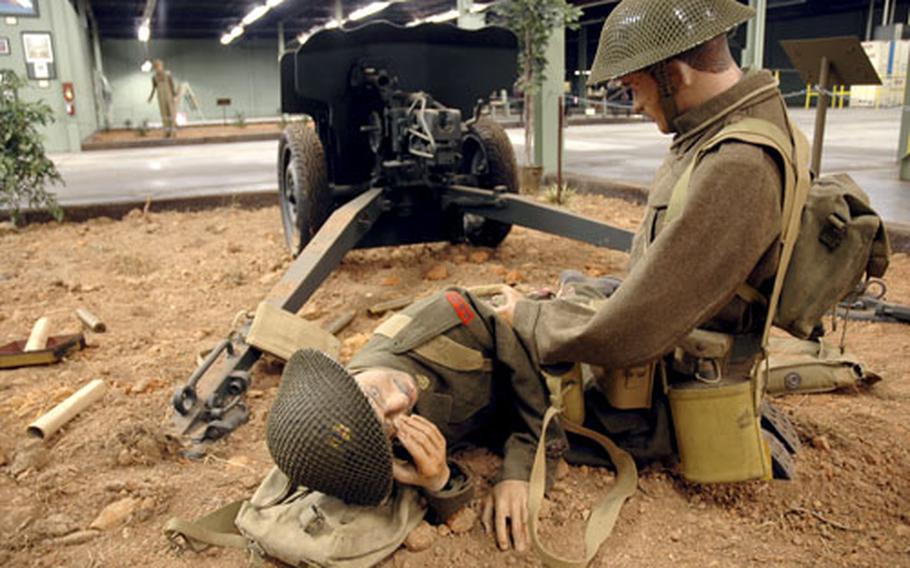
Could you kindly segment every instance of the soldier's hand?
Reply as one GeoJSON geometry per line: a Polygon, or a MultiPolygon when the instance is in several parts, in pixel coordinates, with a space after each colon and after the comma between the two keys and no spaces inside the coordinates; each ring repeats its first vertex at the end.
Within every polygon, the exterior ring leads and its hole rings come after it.
{"type": "Polygon", "coordinates": [[[400,418],[397,424],[397,437],[414,460],[413,464],[394,460],[393,465],[393,477],[401,483],[419,486],[431,491],[440,491],[447,483],[450,476],[446,453],[446,441],[437,427],[428,420],[418,415],[411,415],[400,418]]]}
{"type": "Polygon", "coordinates": [[[504,297],[503,303],[494,309],[495,313],[510,326],[512,325],[515,310],[518,301],[523,299],[524,297],[520,292],[509,286],[504,285],[501,289],[501,292],[504,297]]]}
{"type": "Polygon", "coordinates": [[[504,480],[497,484],[485,499],[482,521],[486,534],[490,533],[493,526],[495,526],[495,535],[498,546],[502,550],[508,550],[510,541],[510,537],[516,551],[523,552],[527,550],[528,544],[528,534],[527,529],[529,485],[527,481],[515,480],[504,480]]]}

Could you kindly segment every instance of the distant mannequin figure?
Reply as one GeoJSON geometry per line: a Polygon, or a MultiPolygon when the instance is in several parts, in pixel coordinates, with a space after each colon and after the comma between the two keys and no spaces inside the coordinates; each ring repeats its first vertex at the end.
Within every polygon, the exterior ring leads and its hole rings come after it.
{"type": "Polygon", "coordinates": [[[179,107],[180,98],[182,98],[182,88],[180,93],[175,88],[174,80],[170,72],[165,70],[164,63],[159,58],[153,62],[154,74],[152,78],[152,90],[147,102],[151,102],[157,91],[159,107],[161,115],[163,128],[164,128],[168,137],[173,137],[176,133],[176,117],[179,107]]]}

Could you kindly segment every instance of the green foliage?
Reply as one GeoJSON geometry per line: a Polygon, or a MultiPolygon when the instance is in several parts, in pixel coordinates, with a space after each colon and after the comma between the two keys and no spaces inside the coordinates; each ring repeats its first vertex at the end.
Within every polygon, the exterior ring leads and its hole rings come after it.
{"type": "Polygon", "coordinates": [[[53,123],[53,113],[51,108],[43,102],[30,103],[22,101],[19,96],[19,90],[27,84],[10,70],[2,70],[0,74],[0,210],[8,211],[14,224],[19,224],[25,219],[21,208],[48,210],[59,222],[64,213],[57,203],[55,195],[45,188],[49,185],[62,183],[62,179],[53,162],[47,157],[38,127],[53,123]]]}
{"type": "Polygon", "coordinates": [[[579,27],[578,21],[582,13],[581,9],[566,3],[566,0],[501,0],[493,6],[493,11],[500,18],[500,23],[511,30],[518,37],[519,51],[518,61],[519,75],[515,85],[523,92],[524,100],[525,146],[526,161],[528,165],[532,164],[532,155],[531,134],[533,130],[533,114],[531,110],[534,96],[539,92],[546,77],[547,58],[546,52],[553,30],[563,26],[569,29],[575,29],[579,27]]]}
{"type": "Polygon", "coordinates": [[[140,137],[146,137],[150,129],[149,122],[146,118],[140,125],[137,130],[140,137]]]}
{"type": "Polygon", "coordinates": [[[242,112],[237,112],[235,116],[234,125],[240,128],[246,128],[247,124],[244,113],[242,112]]]}
{"type": "Polygon", "coordinates": [[[561,187],[554,183],[548,186],[544,191],[544,199],[549,203],[557,205],[567,205],[574,197],[577,193],[575,189],[564,183],[561,187]]]}
{"type": "Polygon", "coordinates": [[[581,9],[566,3],[565,0],[508,0],[499,2],[492,8],[503,24],[517,35],[519,46],[519,62],[520,75],[516,85],[524,92],[537,93],[546,77],[545,72],[547,64],[546,49],[553,30],[561,26],[574,30],[579,27],[578,21],[582,13],[581,9]]]}
{"type": "Polygon", "coordinates": [[[133,121],[129,118],[124,121],[124,125],[125,129],[130,130],[132,130],[133,126],[133,121]]]}

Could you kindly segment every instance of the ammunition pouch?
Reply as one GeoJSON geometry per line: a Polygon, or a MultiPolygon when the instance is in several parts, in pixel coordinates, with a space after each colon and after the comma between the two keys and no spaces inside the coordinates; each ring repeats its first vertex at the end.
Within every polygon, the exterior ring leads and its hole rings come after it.
{"type": "Polygon", "coordinates": [[[589,367],[591,374],[595,381],[597,386],[612,407],[622,410],[648,409],[652,406],[653,385],[658,362],[654,361],[644,365],[622,369],[610,370],[605,370],[599,367],[589,367]]]}

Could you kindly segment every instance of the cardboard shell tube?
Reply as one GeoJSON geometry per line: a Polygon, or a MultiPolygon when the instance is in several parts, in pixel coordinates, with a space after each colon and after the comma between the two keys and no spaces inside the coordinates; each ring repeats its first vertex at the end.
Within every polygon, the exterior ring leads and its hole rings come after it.
{"type": "Polygon", "coordinates": [[[95,379],[28,426],[27,432],[30,436],[43,439],[48,438],[83,410],[101,398],[106,390],[106,385],[102,379],[95,379]]]}
{"type": "Polygon", "coordinates": [[[34,325],[23,351],[27,352],[34,351],[39,351],[46,348],[50,327],[50,320],[46,317],[41,317],[34,325]]]}
{"type": "Polygon", "coordinates": [[[75,310],[77,317],[86,328],[97,333],[102,333],[106,331],[106,327],[105,323],[92,313],[82,307],[75,310]]]}

